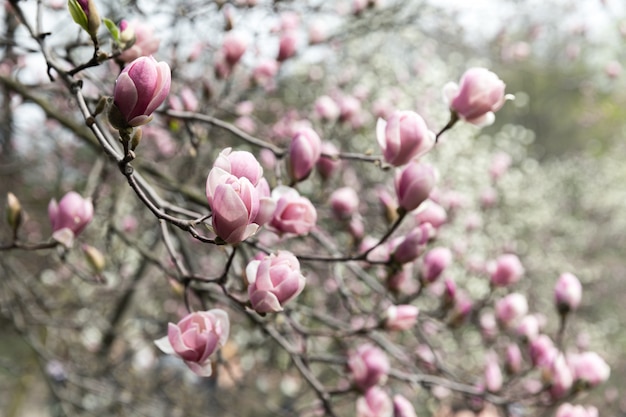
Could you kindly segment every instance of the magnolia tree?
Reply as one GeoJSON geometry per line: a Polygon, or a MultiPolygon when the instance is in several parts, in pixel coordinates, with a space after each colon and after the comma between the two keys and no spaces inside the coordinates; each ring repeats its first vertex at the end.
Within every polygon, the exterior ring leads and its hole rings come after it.
{"type": "Polygon", "coordinates": [[[3,139],[3,159],[21,165],[20,174],[6,184],[6,222],[2,236],[1,310],[13,329],[30,348],[47,382],[53,411],[61,415],[206,415],[208,408],[221,415],[303,415],[400,417],[449,414],[461,408],[486,415],[598,416],[597,408],[577,402],[578,397],[608,379],[611,370],[602,357],[581,340],[571,317],[581,304],[583,288],[571,261],[556,251],[548,261],[541,242],[527,236],[554,219],[523,223],[524,216],[540,218],[543,200],[517,214],[529,178],[548,181],[523,151],[533,133],[519,127],[506,127],[495,145],[488,137],[475,138],[509,99],[504,81],[478,61],[461,70],[440,60],[433,43],[425,39],[406,57],[383,31],[397,23],[397,38],[415,42],[415,32],[402,33],[401,22],[417,19],[409,6],[372,1],[292,3],[243,1],[188,5],[180,3],[118,5],[82,0],[5,3],[5,51],[0,67],[7,133],[3,139]],[[46,201],[49,224],[39,203],[46,201]]]}

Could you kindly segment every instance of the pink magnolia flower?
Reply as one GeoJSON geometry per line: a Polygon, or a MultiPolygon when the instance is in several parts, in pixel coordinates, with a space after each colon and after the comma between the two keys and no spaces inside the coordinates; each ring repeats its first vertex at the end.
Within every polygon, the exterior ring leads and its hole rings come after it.
{"type": "Polygon", "coordinates": [[[261,86],[268,88],[272,87],[272,82],[277,73],[279,69],[279,64],[276,60],[272,59],[266,59],[261,62],[253,69],[252,74],[252,78],[255,83],[261,86]]]}
{"type": "Polygon", "coordinates": [[[441,247],[435,247],[425,254],[422,267],[422,280],[428,283],[432,283],[436,281],[445,269],[449,266],[452,261],[452,253],[449,248],[441,247]]]}
{"type": "Polygon", "coordinates": [[[300,263],[294,255],[286,251],[278,251],[277,253],[249,262],[246,268],[246,276],[249,284],[248,292],[252,308],[259,313],[279,312],[283,310],[283,305],[293,299],[303,291],[305,284],[305,279],[300,270],[300,263]]]}
{"type": "MultiPolygon", "coordinates": [[[[233,151],[232,148],[226,148],[221,151],[214,163],[214,167],[220,168],[226,172],[240,178],[245,177],[256,187],[263,176],[263,169],[258,161],[252,153],[245,151],[233,151]]],[[[207,195],[209,192],[207,189],[207,195]]]]}
{"type": "Polygon", "coordinates": [[[283,186],[278,186],[272,192],[272,197],[276,200],[276,205],[270,225],[280,233],[292,233],[298,235],[304,235],[309,233],[315,226],[317,219],[317,213],[315,208],[308,198],[299,195],[295,189],[283,186]]]}
{"type": "Polygon", "coordinates": [[[514,322],[518,320],[526,314],[528,310],[528,305],[525,295],[518,293],[512,293],[497,301],[495,305],[496,316],[500,323],[501,323],[505,326],[509,326],[514,322]]]}
{"type": "Polygon", "coordinates": [[[354,351],[350,352],[347,363],[348,368],[355,384],[360,390],[365,391],[377,384],[384,381],[387,377],[390,367],[389,361],[386,354],[379,348],[371,344],[362,344],[354,351]]]}
{"type": "Polygon", "coordinates": [[[417,208],[423,202],[427,199],[433,189],[436,182],[436,176],[434,168],[429,164],[413,161],[400,171],[398,171],[395,177],[395,188],[399,206],[406,211],[411,211],[417,208]]]}
{"type": "Polygon", "coordinates": [[[503,254],[497,258],[494,264],[488,267],[491,271],[491,282],[493,286],[504,287],[515,283],[520,279],[524,272],[524,269],[518,257],[513,254],[503,254]]]}
{"type": "Polygon", "coordinates": [[[327,95],[319,96],[314,105],[315,112],[318,117],[323,120],[331,121],[335,121],[340,115],[341,110],[337,102],[327,95]]]}
{"type": "Polygon", "coordinates": [[[353,214],[357,212],[359,204],[359,198],[357,193],[352,187],[342,187],[333,192],[330,197],[330,203],[333,214],[340,219],[350,218],[353,214]]]}
{"type": "Polygon", "coordinates": [[[329,156],[333,156],[338,155],[339,151],[335,145],[330,142],[322,142],[321,148],[321,152],[327,156],[321,155],[316,164],[316,167],[321,177],[325,180],[329,178],[340,168],[341,160],[330,157],[329,156]]]}
{"type": "Polygon", "coordinates": [[[212,367],[209,357],[227,342],[230,325],[227,313],[219,308],[206,311],[196,312],[189,314],[176,324],[169,323],[167,336],[155,341],[156,346],[167,354],[179,356],[191,370],[198,375],[206,377],[212,375],[212,367]]]}
{"type": "Polygon", "coordinates": [[[428,241],[431,236],[431,228],[427,225],[421,225],[414,228],[405,236],[399,239],[399,242],[392,255],[393,260],[399,264],[404,264],[415,261],[423,252],[428,241]]]}
{"type": "Polygon", "coordinates": [[[434,201],[429,199],[425,201],[415,213],[414,219],[418,224],[429,223],[436,229],[440,228],[447,220],[447,214],[445,209],[440,205],[434,201]]]}
{"type": "Polygon", "coordinates": [[[278,62],[282,62],[292,57],[296,54],[297,42],[297,36],[295,30],[286,30],[281,36],[279,43],[279,49],[278,54],[276,59],[278,62]]]}
{"type": "Polygon", "coordinates": [[[320,138],[314,130],[307,127],[303,127],[296,132],[291,141],[289,148],[289,171],[291,176],[294,181],[300,181],[308,177],[318,161],[321,155],[321,147],[322,143],[320,138]]]}
{"type": "Polygon", "coordinates": [[[393,417],[394,407],[390,396],[382,389],[378,387],[371,387],[365,392],[364,396],[358,398],[356,404],[356,417],[393,417]]]}
{"type": "Polygon", "coordinates": [[[575,406],[569,403],[563,403],[557,410],[555,417],[598,417],[598,410],[594,407],[584,407],[581,405],[577,405],[575,406]]]}
{"type": "Polygon", "coordinates": [[[225,35],[221,50],[225,60],[228,65],[232,67],[239,61],[245,52],[248,44],[248,40],[243,34],[236,32],[230,32],[225,35]]]}
{"type": "Polygon", "coordinates": [[[435,142],[435,134],[427,128],[426,124],[421,116],[414,112],[410,111],[397,111],[386,121],[379,117],[376,128],[377,140],[383,152],[384,157],[387,162],[395,166],[405,165],[411,160],[424,154],[432,148],[435,142]]]}
{"type": "Polygon", "coordinates": [[[512,343],[507,346],[505,356],[505,365],[506,371],[510,374],[516,374],[520,372],[522,368],[522,363],[523,359],[521,351],[517,344],[512,343]]]}
{"type": "Polygon", "coordinates": [[[539,334],[540,328],[540,324],[537,316],[533,315],[527,315],[520,319],[516,329],[516,333],[520,336],[527,341],[534,340],[539,334]]]}
{"type": "Polygon", "coordinates": [[[572,372],[566,361],[564,355],[559,353],[553,360],[549,367],[544,370],[544,379],[550,383],[550,394],[553,399],[558,399],[562,398],[568,394],[573,384],[574,380],[572,372]]]}
{"type": "Polygon", "coordinates": [[[558,353],[558,350],[550,337],[544,334],[543,333],[529,343],[529,354],[533,366],[549,366],[552,362],[558,353]]]}
{"type": "Polygon", "coordinates": [[[386,309],[386,317],[384,325],[386,329],[399,331],[403,330],[407,330],[413,327],[417,321],[419,311],[418,307],[411,305],[392,305],[386,309]]]}
{"type": "Polygon", "coordinates": [[[84,199],[76,192],[70,191],[61,199],[59,203],[53,198],[48,205],[48,213],[53,232],[53,238],[58,241],[66,244],[66,246],[71,246],[74,237],[81,233],[93,217],[93,205],[90,199],[84,199]]]}
{"type": "Polygon", "coordinates": [[[269,221],[275,208],[275,202],[270,196],[270,192],[269,185],[263,175],[263,169],[257,159],[250,152],[244,151],[232,151],[232,148],[227,148],[221,151],[214,163],[214,167],[211,171],[206,184],[206,194],[209,205],[212,205],[215,189],[222,181],[222,177],[227,174],[231,174],[238,178],[247,178],[255,188],[257,192],[259,200],[259,207],[257,215],[253,218],[253,222],[260,226],[263,225],[269,221]]]}
{"type": "Polygon", "coordinates": [[[460,87],[455,83],[448,83],[444,88],[444,94],[448,101],[451,110],[457,114],[460,118],[475,125],[484,126],[492,124],[495,119],[494,112],[500,109],[505,101],[505,84],[496,74],[484,68],[470,68],[463,75],[460,82],[460,87]]]}
{"type": "Polygon", "coordinates": [[[120,54],[117,59],[126,63],[131,62],[142,56],[150,56],[154,54],[158,51],[161,40],[155,37],[153,27],[136,20],[129,22],[122,20],[119,25],[121,40],[129,44],[134,40],[131,46],[120,54]]]}
{"type": "Polygon", "coordinates": [[[571,354],[567,356],[567,361],[572,370],[575,380],[583,382],[592,388],[606,381],[610,375],[610,366],[595,352],[584,352],[577,354],[571,354]]]}
{"type": "Polygon", "coordinates": [[[485,386],[489,392],[498,392],[502,388],[503,382],[503,377],[501,369],[498,362],[498,358],[496,354],[492,350],[487,356],[486,360],[486,364],[484,373],[485,381],[485,386]]]}
{"type": "Polygon", "coordinates": [[[151,57],[140,57],[125,67],[117,79],[114,91],[114,104],[109,114],[109,119],[112,125],[118,129],[138,126],[146,124],[152,119],[151,115],[164,101],[169,93],[171,82],[171,70],[166,62],[158,62],[151,57]]]}
{"type": "Polygon", "coordinates": [[[403,396],[398,394],[393,396],[393,417],[417,417],[416,411],[410,401],[403,396]]]}
{"type": "Polygon", "coordinates": [[[561,314],[565,314],[572,310],[576,310],[580,304],[582,297],[582,286],[577,277],[570,273],[563,273],[559,278],[555,286],[554,291],[555,301],[557,308],[561,314]]]}

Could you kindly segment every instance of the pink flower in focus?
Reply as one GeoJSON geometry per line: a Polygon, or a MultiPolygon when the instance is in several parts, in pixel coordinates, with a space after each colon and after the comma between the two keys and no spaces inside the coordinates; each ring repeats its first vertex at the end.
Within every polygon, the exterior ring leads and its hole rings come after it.
{"type": "Polygon", "coordinates": [[[492,270],[491,275],[491,284],[498,287],[504,287],[515,283],[520,279],[524,272],[524,269],[518,257],[513,254],[503,254],[497,258],[494,265],[490,266],[492,270]]]}
{"type": "Polygon", "coordinates": [[[216,167],[220,168],[226,172],[240,178],[245,177],[256,187],[263,175],[263,169],[258,161],[251,152],[243,151],[232,151],[232,148],[226,148],[221,151],[214,163],[214,168],[216,167]]]}
{"type": "Polygon", "coordinates": [[[207,377],[212,374],[212,368],[209,357],[227,342],[230,325],[227,313],[220,309],[214,309],[207,311],[196,312],[186,315],[178,324],[168,323],[168,336],[162,338],[155,341],[156,346],[167,354],[179,356],[193,372],[200,376],[207,377]]]}
{"type": "Polygon", "coordinates": [[[215,233],[224,241],[231,244],[239,243],[254,234],[260,226],[254,222],[259,211],[260,203],[258,192],[248,178],[244,177],[239,178],[215,166],[208,175],[206,188],[207,198],[212,209],[212,222],[215,233]]]}
{"type": "Polygon", "coordinates": [[[350,352],[347,363],[349,369],[355,384],[361,391],[365,391],[369,388],[385,380],[389,371],[390,367],[389,361],[386,354],[379,348],[370,344],[365,344],[360,346],[354,351],[350,352]]]}
{"type": "Polygon", "coordinates": [[[455,83],[448,83],[444,88],[444,94],[448,101],[450,109],[464,120],[475,125],[484,126],[492,124],[495,119],[494,112],[500,109],[505,101],[505,84],[496,74],[484,68],[470,68],[463,75],[460,82],[460,87],[455,83]]]}
{"type": "Polygon", "coordinates": [[[122,20],[119,25],[121,38],[128,41],[134,38],[134,43],[120,54],[117,59],[126,63],[131,62],[142,56],[150,56],[154,54],[158,51],[161,40],[154,36],[154,32],[153,27],[136,20],[129,22],[122,20]]]}
{"type": "Polygon", "coordinates": [[[109,114],[109,119],[112,125],[118,129],[122,128],[135,127],[148,123],[151,119],[151,115],[164,101],[169,93],[171,81],[171,70],[166,62],[158,62],[151,57],[140,57],[125,67],[121,74],[117,78],[114,91],[114,104],[109,114]]]}
{"type": "Polygon", "coordinates": [[[423,202],[427,199],[435,185],[436,179],[435,169],[429,164],[413,161],[408,165],[396,174],[394,183],[399,206],[408,212],[414,210],[423,202]]]}
{"type": "Polygon", "coordinates": [[[565,314],[572,310],[576,310],[581,303],[582,295],[582,286],[577,277],[570,273],[563,273],[559,278],[554,289],[555,302],[558,310],[561,314],[565,314]]]}
{"type": "Polygon", "coordinates": [[[300,181],[308,177],[312,170],[315,166],[321,155],[321,139],[313,129],[309,128],[300,128],[293,137],[289,147],[289,171],[291,176],[294,181],[300,181]]]}
{"type": "Polygon", "coordinates": [[[405,165],[411,160],[424,154],[432,148],[435,142],[435,134],[428,129],[422,117],[416,113],[411,111],[395,111],[388,120],[378,119],[376,128],[377,140],[383,152],[384,157],[387,162],[395,166],[405,165]]]}
{"type": "Polygon", "coordinates": [[[295,189],[283,186],[278,186],[272,192],[272,197],[276,201],[276,205],[270,225],[280,233],[290,233],[298,235],[304,235],[309,233],[315,226],[317,219],[317,213],[315,208],[308,198],[299,195],[295,189]]]}
{"type": "Polygon", "coordinates": [[[53,232],[53,238],[66,244],[66,246],[71,246],[74,237],[81,233],[93,217],[93,205],[90,199],[84,199],[76,192],[70,191],[61,199],[59,203],[53,198],[48,205],[48,213],[53,232]]]}
{"type": "Polygon", "coordinates": [[[252,308],[259,313],[279,312],[283,310],[283,305],[293,299],[303,291],[305,284],[305,279],[300,270],[300,264],[294,255],[286,251],[280,251],[275,254],[266,256],[260,260],[254,260],[248,263],[246,270],[246,276],[249,283],[248,292],[252,308]]]}
{"type": "Polygon", "coordinates": [[[385,328],[389,330],[394,330],[398,331],[407,330],[413,327],[417,321],[419,311],[418,307],[411,305],[393,305],[387,308],[386,313],[385,328]]]}

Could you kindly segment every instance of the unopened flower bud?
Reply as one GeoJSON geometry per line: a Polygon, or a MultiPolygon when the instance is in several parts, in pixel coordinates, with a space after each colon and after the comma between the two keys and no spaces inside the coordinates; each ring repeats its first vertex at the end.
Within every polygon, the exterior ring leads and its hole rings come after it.
{"type": "Polygon", "coordinates": [[[13,236],[15,236],[22,222],[22,208],[20,203],[16,196],[12,193],[10,191],[7,195],[6,211],[7,221],[13,232],[13,236]]]}
{"type": "Polygon", "coordinates": [[[96,274],[100,274],[104,270],[106,263],[104,256],[101,251],[94,247],[86,244],[83,244],[82,248],[85,258],[92,269],[96,274]]]}
{"type": "Polygon", "coordinates": [[[68,0],[68,8],[74,21],[78,24],[90,35],[92,39],[96,39],[98,30],[100,25],[100,16],[93,0],[68,0]]]}
{"type": "Polygon", "coordinates": [[[559,278],[554,289],[555,302],[558,310],[561,314],[566,314],[571,311],[577,309],[580,304],[582,297],[582,286],[577,277],[570,273],[564,273],[559,278]]]}
{"type": "Polygon", "coordinates": [[[418,307],[411,305],[392,305],[387,309],[386,313],[385,328],[392,330],[407,330],[413,327],[416,323],[419,312],[418,307]]]}

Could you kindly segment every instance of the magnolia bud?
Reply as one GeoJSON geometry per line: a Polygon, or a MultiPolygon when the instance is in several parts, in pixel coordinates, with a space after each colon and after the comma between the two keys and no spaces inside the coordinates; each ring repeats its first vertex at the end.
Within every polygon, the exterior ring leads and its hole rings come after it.
{"type": "Polygon", "coordinates": [[[100,18],[97,9],[93,0],[68,0],[68,8],[73,19],[79,25],[90,35],[92,39],[96,39],[98,30],[100,25],[100,18]]]}
{"type": "Polygon", "coordinates": [[[82,245],[82,249],[84,253],[86,259],[92,269],[96,274],[100,274],[104,270],[106,262],[104,256],[101,251],[94,247],[86,244],[82,245]]]}
{"type": "Polygon", "coordinates": [[[7,221],[13,232],[13,236],[16,236],[18,229],[22,222],[22,208],[20,203],[16,196],[12,193],[10,191],[7,195],[6,211],[7,221]]]}

